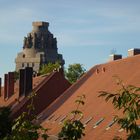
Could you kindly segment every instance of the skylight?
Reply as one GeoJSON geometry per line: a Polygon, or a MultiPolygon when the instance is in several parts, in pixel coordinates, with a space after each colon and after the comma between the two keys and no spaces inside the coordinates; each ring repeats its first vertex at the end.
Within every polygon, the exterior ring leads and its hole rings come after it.
{"type": "Polygon", "coordinates": [[[62,123],[65,119],[67,116],[66,114],[65,116],[60,119],[59,123],[62,123]]]}
{"type": "Polygon", "coordinates": [[[121,132],[125,129],[121,128],[117,131],[121,132]]]}
{"type": "Polygon", "coordinates": [[[82,115],[76,120],[80,120],[79,121],[83,118],[83,115],[82,115]]]}
{"type": "Polygon", "coordinates": [[[55,120],[54,118],[54,122],[56,122],[61,116],[60,114],[55,120]]]}
{"type": "Polygon", "coordinates": [[[94,118],[92,117],[91,117],[84,122],[84,127],[88,125],[87,124],[94,118]]]}
{"type": "Polygon", "coordinates": [[[102,118],[96,122],[93,127],[94,128],[96,128],[99,124],[103,122],[104,118],[102,118]]]}
{"type": "Polygon", "coordinates": [[[106,128],[106,130],[108,130],[113,126],[116,121],[114,119],[111,123],[110,122],[106,128]]]}
{"type": "Polygon", "coordinates": [[[55,115],[53,115],[49,117],[48,120],[49,121],[53,118],[54,118],[55,115]]]}

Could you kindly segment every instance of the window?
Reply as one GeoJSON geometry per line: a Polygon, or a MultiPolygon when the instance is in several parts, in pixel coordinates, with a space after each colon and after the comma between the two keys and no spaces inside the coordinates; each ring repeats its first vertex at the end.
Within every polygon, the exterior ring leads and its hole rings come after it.
{"type": "Polygon", "coordinates": [[[22,67],[24,67],[24,63],[22,63],[22,67]]]}
{"type": "Polygon", "coordinates": [[[82,118],[83,120],[83,116],[84,115],[80,116],[77,120],[81,121],[82,118]]]}
{"type": "Polygon", "coordinates": [[[94,118],[92,117],[91,117],[84,122],[84,126],[85,126],[94,118]]]}
{"type": "Polygon", "coordinates": [[[34,63],[32,63],[32,67],[34,67],[34,63]]]}
{"type": "Polygon", "coordinates": [[[106,130],[108,130],[113,126],[116,121],[114,119],[111,123],[110,122],[106,128],[106,130]]]}
{"type": "Polygon", "coordinates": [[[27,63],[27,67],[29,67],[29,63],[27,63]]]}
{"type": "Polygon", "coordinates": [[[25,54],[23,54],[23,58],[25,58],[25,54]]]}
{"type": "Polygon", "coordinates": [[[49,121],[53,118],[54,118],[55,115],[53,115],[48,118],[45,120],[49,121]]]}
{"type": "Polygon", "coordinates": [[[60,115],[53,121],[55,122],[62,116],[60,115]]]}
{"type": "Polygon", "coordinates": [[[59,123],[62,123],[65,119],[67,116],[66,114],[65,116],[61,118],[59,123]]]}
{"type": "Polygon", "coordinates": [[[41,114],[37,116],[37,119],[41,119],[43,116],[43,114],[41,114]]]}
{"type": "Polygon", "coordinates": [[[121,128],[117,131],[121,132],[125,129],[121,128]]]}
{"type": "Polygon", "coordinates": [[[103,122],[104,118],[102,118],[94,124],[93,128],[96,128],[99,124],[103,122]]]}

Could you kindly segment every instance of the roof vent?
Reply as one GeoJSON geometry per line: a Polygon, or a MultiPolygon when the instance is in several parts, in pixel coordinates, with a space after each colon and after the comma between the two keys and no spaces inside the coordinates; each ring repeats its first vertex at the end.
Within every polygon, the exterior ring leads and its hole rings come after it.
{"type": "Polygon", "coordinates": [[[128,50],[128,55],[129,57],[132,56],[140,54],[140,48],[133,48],[128,50]]]}
{"type": "Polygon", "coordinates": [[[49,121],[55,117],[55,115],[53,115],[48,118],[45,120],[49,121]]]}
{"type": "Polygon", "coordinates": [[[67,115],[66,115],[60,119],[59,124],[60,124],[66,119],[67,115]]]}
{"type": "Polygon", "coordinates": [[[112,120],[114,121],[110,122],[106,128],[106,130],[108,130],[115,124],[116,120],[112,120]]]}
{"type": "Polygon", "coordinates": [[[109,57],[109,61],[114,61],[120,59],[122,59],[122,55],[120,54],[111,54],[109,57]]]}
{"type": "Polygon", "coordinates": [[[94,118],[92,117],[91,117],[87,119],[84,123],[84,127],[94,118]]]}
{"type": "Polygon", "coordinates": [[[94,124],[93,128],[95,128],[100,124],[103,122],[104,118],[102,118],[94,124]]]}
{"type": "Polygon", "coordinates": [[[60,115],[54,119],[54,123],[55,122],[62,116],[60,115]]]}

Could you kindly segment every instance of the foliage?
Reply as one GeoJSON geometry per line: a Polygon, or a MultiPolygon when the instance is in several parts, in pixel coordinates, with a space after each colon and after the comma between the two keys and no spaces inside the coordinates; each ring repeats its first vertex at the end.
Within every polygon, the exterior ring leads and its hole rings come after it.
{"type": "Polygon", "coordinates": [[[36,117],[33,114],[34,108],[33,103],[33,99],[36,94],[34,93],[29,96],[29,97],[31,101],[31,103],[28,107],[27,106],[28,110],[27,112],[23,112],[15,121],[12,127],[12,130],[10,134],[3,139],[6,140],[36,140],[40,137],[44,138],[44,140],[45,140],[49,137],[48,136],[46,133],[47,129],[45,129],[40,125],[36,124],[32,122],[33,118],[35,121],[36,117]]]}
{"type": "Polygon", "coordinates": [[[83,131],[85,130],[83,129],[85,129],[83,124],[82,123],[79,119],[76,118],[79,116],[83,116],[82,112],[79,109],[80,105],[84,105],[85,104],[83,100],[84,98],[85,100],[85,96],[83,95],[84,96],[79,96],[77,100],[74,102],[78,105],[77,106],[76,110],[74,110],[70,113],[74,116],[73,117],[72,119],[68,119],[65,121],[64,122],[63,126],[60,133],[59,132],[59,136],[58,134],[60,140],[77,140],[83,138],[81,137],[85,135],[83,131]]]}
{"type": "Polygon", "coordinates": [[[68,79],[70,83],[74,83],[75,82],[82,76],[83,76],[83,75],[85,72],[86,71],[82,64],[77,63],[69,65],[67,70],[65,70],[65,75],[67,79],[68,79]]]}
{"type": "Polygon", "coordinates": [[[140,96],[139,91],[140,93],[140,88],[131,85],[125,86],[120,79],[118,82],[118,84],[121,88],[115,93],[110,93],[103,91],[99,92],[101,93],[100,97],[105,97],[106,102],[107,101],[111,100],[113,105],[115,109],[120,110],[123,112],[123,117],[115,116],[115,118],[117,122],[121,127],[123,129],[128,133],[128,140],[136,140],[140,139],[140,129],[137,123],[136,123],[140,118],[140,96]]]}
{"type": "Polygon", "coordinates": [[[6,136],[6,134],[11,132],[11,127],[12,123],[9,117],[10,113],[11,113],[10,108],[6,107],[1,107],[0,110],[0,139],[1,139],[6,136]]]}
{"type": "Polygon", "coordinates": [[[14,72],[14,77],[15,81],[19,79],[19,72],[15,71],[14,72]]]}
{"type": "Polygon", "coordinates": [[[58,62],[54,62],[56,63],[50,63],[42,65],[39,72],[40,75],[47,74],[53,72],[53,70],[55,70],[61,67],[60,63],[58,62]]]}

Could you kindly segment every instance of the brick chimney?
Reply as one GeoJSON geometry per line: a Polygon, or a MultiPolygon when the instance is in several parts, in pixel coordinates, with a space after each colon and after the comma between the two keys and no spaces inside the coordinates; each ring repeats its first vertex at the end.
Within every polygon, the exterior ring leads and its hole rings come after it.
{"type": "Polygon", "coordinates": [[[14,81],[15,83],[14,76],[14,72],[10,72],[9,71],[8,76],[7,80],[8,78],[7,85],[7,98],[11,97],[14,93],[14,81]]]}
{"type": "Polygon", "coordinates": [[[140,48],[132,48],[134,49],[129,49],[128,51],[128,55],[129,57],[140,54],[140,48]]]}
{"type": "Polygon", "coordinates": [[[14,93],[14,72],[9,72],[9,73],[4,75],[4,99],[6,99],[7,97],[7,99],[11,97],[14,93]]]}
{"type": "Polygon", "coordinates": [[[113,54],[109,56],[109,61],[114,61],[120,59],[122,59],[122,55],[118,54],[113,54]]]}
{"type": "Polygon", "coordinates": [[[19,86],[19,96],[23,96],[24,95],[25,96],[30,92],[32,91],[33,81],[33,69],[30,67],[26,67],[25,69],[21,69],[20,71],[19,86]]]}
{"type": "Polygon", "coordinates": [[[25,81],[24,79],[25,75],[25,69],[20,69],[19,72],[19,97],[23,95],[24,95],[24,91],[25,81]]]}
{"type": "Polygon", "coordinates": [[[25,68],[24,81],[24,94],[26,95],[30,92],[32,91],[33,83],[33,68],[31,67],[27,67],[25,68]]]}
{"type": "Polygon", "coordinates": [[[2,88],[1,87],[2,83],[2,79],[0,77],[0,98],[1,96],[1,92],[2,88]]]}
{"type": "Polygon", "coordinates": [[[63,67],[61,67],[56,70],[63,75],[61,76],[64,76],[64,71],[63,67]]]}
{"type": "Polygon", "coordinates": [[[5,100],[7,97],[7,91],[8,79],[8,74],[5,74],[4,77],[4,96],[3,96],[5,100]]]}

